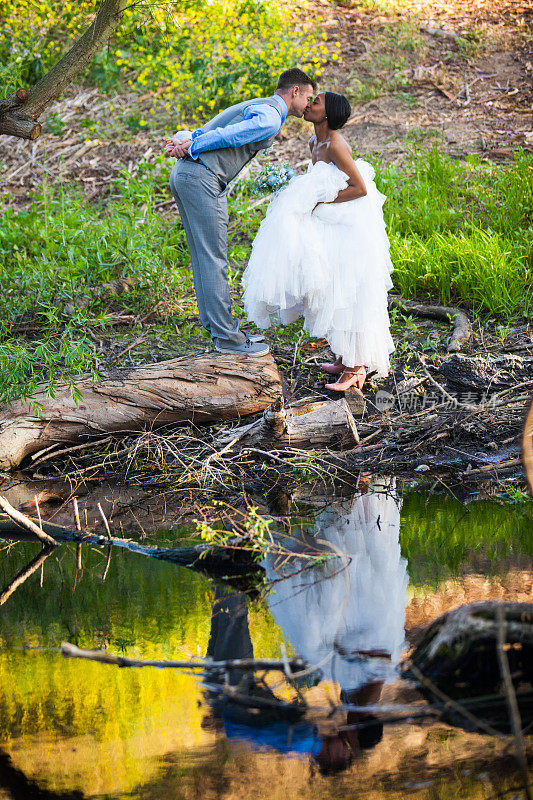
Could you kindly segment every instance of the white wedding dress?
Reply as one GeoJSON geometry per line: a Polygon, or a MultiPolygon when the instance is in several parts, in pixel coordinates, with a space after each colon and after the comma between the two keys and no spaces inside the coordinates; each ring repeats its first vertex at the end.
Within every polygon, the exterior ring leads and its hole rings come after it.
{"type": "MultiPolygon", "coordinates": [[[[356,689],[371,681],[394,682],[398,676],[396,668],[405,647],[405,614],[408,580],[407,563],[401,554],[399,538],[401,499],[396,495],[395,478],[373,478],[368,493],[356,495],[352,500],[334,504],[317,519],[316,543],[334,556],[323,564],[309,568],[309,562],[299,558],[278,557],[269,553],[264,563],[268,579],[273,582],[273,592],[267,597],[271,613],[295,652],[312,666],[318,667],[326,680],[337,682],[346,691],[356,689]],[[390,658],[364,656],[370,651],[386,653],[390,658]]],[[[315,554],[311,539],[299,549],[315,554]]],[[[293,549],[298,552],[298,534],[293,533],[293,549]]]]}
{"type": "Polygon", "coordinates": [[[243,275],[244,305],[248,318],[261,328],[268,328],[274,314],[285,324],[303,316],[305,329],[314,337],[326,338],[335,355],[341,355],[346,366],[366,365],[368,371],[376,370],[379,377],[387,377],[390,367],[389,356],[395,348],[390,334],[386,292],[392,287],[391,273],[393,269],[389,254],[389,244],[382,212],[385,195],[379,192],[373,180],[375,169],[366,161],[358,158],[355,163],[365,183],[367,196],[338,204],[320,205],[313,211],[317,203],[330,203],[348,183],[348,176],[333,164],[319,161],[309,167],[306,174],[293,177],[288,185],[274,195],[254,241],[251,257],[243,275]]]}

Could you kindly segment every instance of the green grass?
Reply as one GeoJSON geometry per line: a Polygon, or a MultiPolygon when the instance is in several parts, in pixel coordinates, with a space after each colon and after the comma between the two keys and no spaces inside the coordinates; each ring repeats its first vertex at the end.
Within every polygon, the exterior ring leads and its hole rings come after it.
{"type": "MultiPolygon", "coordinates": [[[[152,164],[142,163],[135,177],[125,171],[111,188],[109,197],[96,204],[87,202],[77,190],[58,185],[44,186],[23,211],[0,210],[0,395],[4,402],[30,396],[38,382],[45,381],[51,394],[57,382],[84,371],[99,372],[107,361],[99,340],[103,331],[109,338],[124,335],[124,329],[112,327],[110,315],[127,315],[137,321],[154,312],[159,322],[158,337],[178,327],[186,348],[189,335],[202,335],[190,319],[196,312],[187,244],[176,212],[162,216],[158,205],[169,198],[168,183],[171,161],[162,157],[152,164]],[[126,277],[133,287],[128,293],[108,299],[96,287],[118,277],[126,277]]],[[[434,146],[428,153],[418,150],[403,167],[383,164],[378,156],[371,158],[376,167],[378,187],[387,195],[384,211],[390,240],[395,289],[407,297],[421,297],[444,303],[454,302],[472,308],[477,314],[509,317],[533,314],[532,215],[532,157],[519,150],[510,165],[492,165],[471,156],[462,162],[445,156],[434,146]]],[[[236,290],[265,206],[248,211],[252,188],[244,182],[230,198],[229,276],[236,290]]],[[[294,325],[278,334],[294,336],[294,325]]]]}
{"type": "Polygon", "coordinates": [[[462,162],[443,155],[435,145],[428,153],[413,152],[407,164],[401,167],[381,165],[379,157],[374,160],[378,184],[387,197],[384,209],[391,245],[391,257],[395,267],[393,278],[396,289],[406,296],[422,295],[447,303],[452,300],[471,306],[481,313],[530,316],[533,312],[532,218],[533,214],[533,158],[520,150],[516,150],[514,162],[508,166],[488,164],[474,155],[462,162]]]}

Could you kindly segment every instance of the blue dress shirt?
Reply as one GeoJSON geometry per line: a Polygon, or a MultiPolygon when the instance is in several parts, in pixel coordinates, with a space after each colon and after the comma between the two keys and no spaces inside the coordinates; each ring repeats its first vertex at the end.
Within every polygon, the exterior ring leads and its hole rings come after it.
{"type": "Polygon", "coordinates": [[[225,127],[221,127],[205,132],[200,128],[193,131],[192,136],[193,142],[188,151],[189,156],[196,160],[199,154],[205,151],[227,147],[235,147],[269,138],[275,135],[280,129],[287,116],[288,108],[283,98],[279,95],[273,95],[279,106],[279,111],[271,105],[257,103],[244,108],[244,119],[240,122],[225,127]]]}

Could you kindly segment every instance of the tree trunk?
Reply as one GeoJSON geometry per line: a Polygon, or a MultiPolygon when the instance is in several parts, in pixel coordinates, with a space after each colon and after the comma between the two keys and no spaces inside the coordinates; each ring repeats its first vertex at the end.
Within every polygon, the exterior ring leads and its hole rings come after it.
{"type": "Polygon", "coordinates": [[[19,405],[0,407],[0,468],[15,468],[29,455],[56,444],[85,441],[105,433],[126,434],[179,421],[208,422],[228,420],[262,411],[281,397],[281,384],[277,367],[271,355],[259,358],[211,353],[203,355],[185,357],[126,370],[116,370],[98,383],[83,375],[76,382],[83,398],[77,407],[66,384],[59,385],[53,398],[46,396],[44,386],[38,388],[31,400],[19,405]]]}
{"type": "Polygon", "coordinates": [[[41,127],[36,121],[44,109],[63,92],[73,79],[81,73],[94,56],[107,41],[110,35],[120,22],[124,11],[128,4],[128,0],[104,0],[97,12],[94,21],[85,33],[74,44],[68,53],[30,89],[29,93],[24,89],[20,89],[10,97],[0,102],[0,134],[12,135],[28,139],[35,139],[40,135],[41,127]]]}

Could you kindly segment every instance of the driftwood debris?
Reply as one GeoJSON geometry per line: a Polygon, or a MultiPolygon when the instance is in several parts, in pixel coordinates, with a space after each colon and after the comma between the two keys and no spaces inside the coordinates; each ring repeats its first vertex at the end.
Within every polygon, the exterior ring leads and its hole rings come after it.
{"type": "Polygon", "coordinates": [[[78,658],[123,667],[132,667],[139,668],[148,667],[211,671],[238,671],[277,670],[285,673],[288,665],[292,673],[307,669],[307,663],[300,658],[284,659],[267,659],[241,658],[218,661],[208,658],[193,660],[145,660],[129,658],[112,654],[105,651],[81,648],[64,641],[61,645],[61,653],[68,658],[78,658]]]}
{"type": "MultiPolygon", "coordinates": [[[[70,543],[122,548],[137,554],[174,564],[233,583],[237,583],[242,580],[245,585],[253,584],[254,577],[261,573],[261,567],[256,558],[256,554],[240,536],[236,535],[228,539],[226,547],[212,545],[204,542],[194,545],[169,548],[146,545],[127,539],[75,530],[54,523],[42,521],[43,532],[54,539],[56,544],[70,543]]],[[[0,539],[10,539],[17,540],[38,537],[28,522],[38,525],[35,520],[27,517],[25,523],[9,519],[0,519],[0,539]]]]}
{"type": "Polygon", "coordinates": [[[419,317],[435,319],[446,322],[451,322],[454,326],[453,332],[447,347],[448,352],[455,352],[459,350],[463,344],[469,340],[472,334],[472,328],[467,316],[463,311],[456,307],[445,306],[427,305],[404,299],[393,295],[389,295],[389,306],[398,308],[402,311],[406,311],[419,317]]]}
{"type": "Polygon", "coordinates": [[[126,434],[179,421],[208,422],[230,420],[262,411],[281,396],[281,384],[277,367],[271,355],[259,358],[208,353],[137,367],[128,370],[116,369],[98,383],[85,376],[76,380],[83,400],[76,406],[67,384],[58,386],[53,399],[46,395],[44,386],[40,387],[28,402],[18,405],[0,407],[0,468],[15,468],[28,456],[51,446],[90,440],[107,433],[126,434]]]}
{"type": "Polygon", "coordinates": [[[529,381],[533,387],[533,356],[520,356],[508,354],[493,358],[477,357],[470,357],[460,354],[455,354],[439,365],[438,372],[444,376],[450,388],[460,391],[468,391],[492,393],[529,381]]]}
{"type": "Polygon", "coordinates": [[[5,498],[0,496],[0,507],[12,520],[26,528],[45,544],[49,547],[58,547],[58,542],[44,531],[42,527],[42,522],[40,526],[34,522],[28,517],[13,507],[11,505],[5,498]]]}

